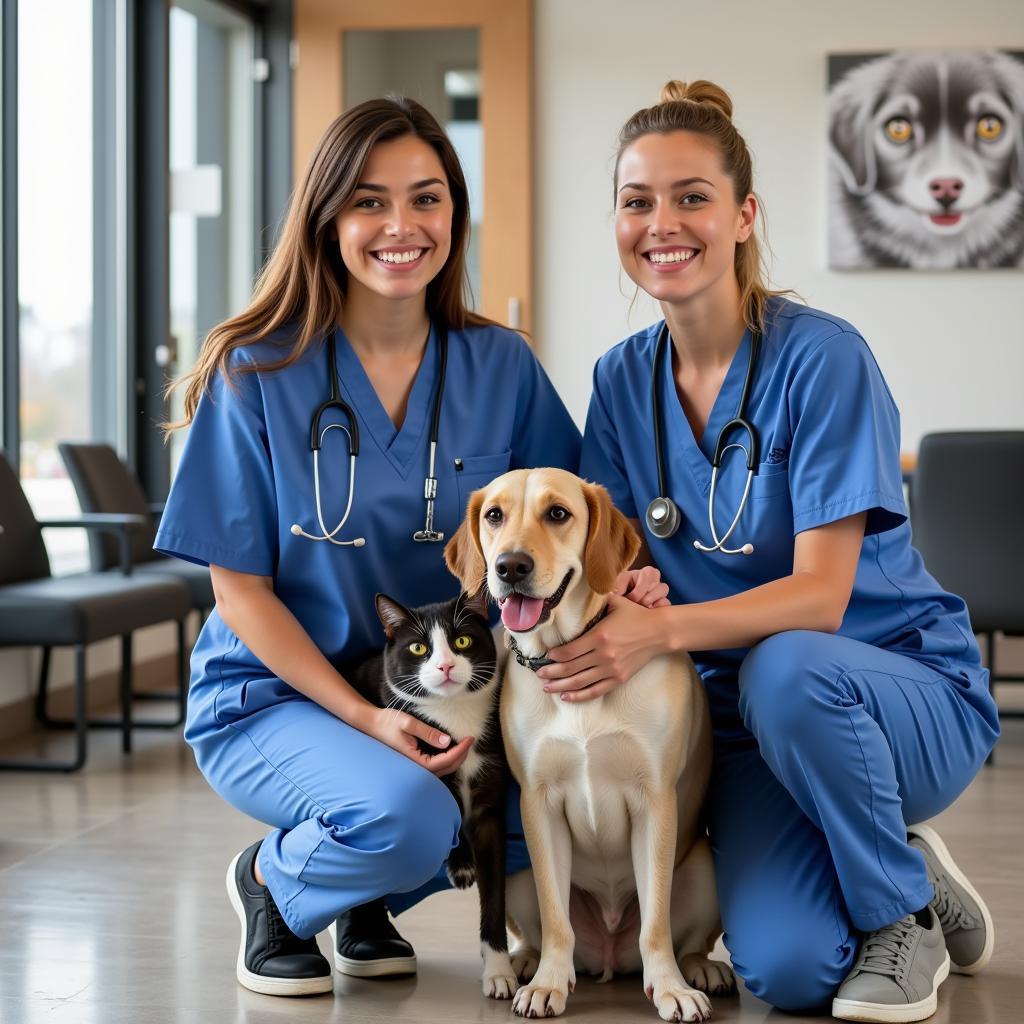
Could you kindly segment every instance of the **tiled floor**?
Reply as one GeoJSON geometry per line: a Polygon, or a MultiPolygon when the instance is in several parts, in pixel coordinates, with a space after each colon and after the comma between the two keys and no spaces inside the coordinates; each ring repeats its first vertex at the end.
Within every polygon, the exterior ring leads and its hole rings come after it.
{"type": "MultiPolygon", "coordinates": [[[[479,991],[475,893],[437,894],[399,919],[402,932],[416,945],[421,970],[415,979],[373,983],[337,977],[334,995],[290,1000],[257,995],[238,987],[233,976],[238,930],[222,884],[229,857],[264,831],[226,806],[208,790],[180,739],[167,733],[139,734],[136,754],[122,760],[114,733],[97,733],[87,769],[75,776],[0,775],[0,1021],[4,1024],[206,1024],[326,1024],[332,1022],[441,1024],[511,1020],[509,1004],[485,1000],[479,991]]],[[[986,973],[973,979],[954,976],[941,988],[936,1024],[1010,1024],[1024,1017],[1024,724],[1008,722],[995,765],[985,769],[956,806],[936,820],[948,844],[990,903],[997,928],[996,953],[986,973]]],[[[565,1019],[649,1023],[658,1019],[643,996],[639,978],[622,978],[603,986],[583,978],[569,1003],[565,1019]]],[[[747,1023],[788,1019],[744,992],[739,998],[715,1000],[715,1021],[747,1023]]]]}

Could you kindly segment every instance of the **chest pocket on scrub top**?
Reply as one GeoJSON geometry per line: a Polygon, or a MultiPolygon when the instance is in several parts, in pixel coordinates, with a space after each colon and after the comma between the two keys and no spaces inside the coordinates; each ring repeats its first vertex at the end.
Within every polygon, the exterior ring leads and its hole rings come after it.
{"type": "Polygon", "coordinates": [[[511,449],[496,454],[473,456],[455,459],[455,476],[457,483],[459,498],[459,511],[460,521],[464,515],[469,498],[473,491],[485,486],[495,478],[508,471],[511,458],[511,449]]]}
{"type": "Polygon", "coordinates": [[[788,496],[789,480],[789,466],[787,461],[780,464],[762,463],[752,481],[750,495],[753,500],[776,498],[780,494],[788,496]]]}

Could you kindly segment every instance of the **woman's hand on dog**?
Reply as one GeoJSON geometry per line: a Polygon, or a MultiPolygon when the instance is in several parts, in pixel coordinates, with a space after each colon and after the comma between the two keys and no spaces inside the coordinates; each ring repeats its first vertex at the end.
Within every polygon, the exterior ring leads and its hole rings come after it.
{"type": "Polygon", "coordinates": [[[603,695],[629,679],[653,658],[667,650],[664,622],[652,609],[670,604],[665,597],[655,598],[651,607],[613,592],[608,598],[609,612],[599,624],[575,640],[550,650],[547,656],[557,663],[543,667],[536,673],[544,684],[545,692],[560,693],[562,700],[569,702],[587,701],[603,695]]]}
{"type": "Polygon", "coordinates": [[[362,731],[409,758],[439,777],[450,774],[460,768],[476,738],[466,737],[450,747],[451,738],[439,730],[424,723],[410,714],[392,709],[373,708],[367,720],[362,726],[362,731]],[[418,740],[442,752],[433,754],[422,752],[418,740]]]}

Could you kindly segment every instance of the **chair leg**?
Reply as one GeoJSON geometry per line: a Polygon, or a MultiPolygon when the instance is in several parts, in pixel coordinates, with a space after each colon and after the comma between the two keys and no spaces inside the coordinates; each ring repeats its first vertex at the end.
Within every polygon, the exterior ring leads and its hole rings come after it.
{"type": "Polygon", "coordinates": [[[51,648],[46,646],[42,648],[42,657],[35,703],[35,711],[36,719],[41,723],[45,724],[47,720],[46,708],[48,696],[48,686],[51,648]]]}
{"type": "MultiPolygon", "coordinates": [[[[68,724],[75,729],[75,757],[70,761],[32,760],[0,760],[0,770],[27,771],[50,771],[73,772],[78,770],[84,765],[87,756],[88,730],[86,690],[87,683],[86,666],[86,645],[78,644],[75,649],[75,718],[68,724]]],[[[41,687],[48,681],[49,649],[44,647],[43,670],[41,674],[41,687]]],[[[36,709],[39,716],[41,707],[45,716],[45,695],[40,699],[37,693],[36,709]]]]}
{"type": "Polygon", "coordinates": [[[187,645],[186,624],[187,620],[176,620],[177,640],[177,684],[173,690],[145,691],[134,694],[134,699],[144,701],[157,701],[176,700],[178,707],[178,713],[176,719],[151,723],[135,721],[135,727],[151,728],[160,727],[172,728],[184,723],[186,715],[189,671],[188,665],[190,652],[187,645]]]}
{"type": "MultiPolygon", "coordinates": [[[[188,663],[184,648],[184,623],[178,620],[178,647],[177,662],[179,678],[174,690],[156,692],[146,691],[136,694],[133,689],[132,635],[121,636],[122,658],[119,687],[120,693],[120,716],[116,718],[86,718],[85,722],[90,728],[117,729],[122,733],[122,751],[130,754],[132,745],[132,730],[137,729],[165,729],[178,727],[185,721],[186,703],[185,677],[182,666],[188,663]],[[138,699],[175,700],[178,712],[175,717],[164,719],[138,719],[133,717],[133,702],[138,699]]],[[[46,727],[52,729],[77,729],[77,719],[58,719],[50,717],[46,712],[46,697],[37,697],[37,716],[46,727]]]]}
{"type": "Polygon", "coordinates": [[[122,752],[126,754],[130,753],[132,746],[132,668],[132,633],[121,636],[121,671],[120,680],[121,714],[120,724],[122,737],[122,752]]]}

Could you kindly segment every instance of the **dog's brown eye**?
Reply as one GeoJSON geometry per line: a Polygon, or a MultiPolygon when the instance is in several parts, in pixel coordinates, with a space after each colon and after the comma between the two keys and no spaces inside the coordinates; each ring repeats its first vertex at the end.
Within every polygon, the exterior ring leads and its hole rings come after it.
{"type": "Polygon", "coordinates": [[[989,114],[981,117],[977,122],[976,131],[979,138],[985,141],[993,141],[1000,137],[1003,131],[1003,122],[998,116],[989,114]]]}
{"type": "Polygon", "coordinates": [[[571,516],[568,510],[561,506],[555,505],[548,511],[548,517],[555,522],[564,522],[571,516]]]}
{"type": "Polygon", "coordinates": [[[484,517],[490,524],[499,524],[502,520],[503,517],[501,509],[497,507],[493,507],[488,509],[484,517]]]}
{"type": "Polygon", "coordinates": [[[885,131],[889,139],[897,144],[901,144],[909,141],[913,133],[912,125],[906,118],[898,117],[893,117],[885,124],[885,131]]]}

